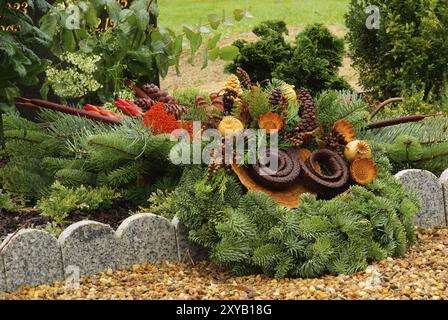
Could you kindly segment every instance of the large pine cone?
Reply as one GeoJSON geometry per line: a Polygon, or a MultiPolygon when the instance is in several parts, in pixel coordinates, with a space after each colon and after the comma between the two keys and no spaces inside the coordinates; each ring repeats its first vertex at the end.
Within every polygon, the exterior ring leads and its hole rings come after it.
{"type": "Polygon", "coordinates": [[[282,92],[280,88],[277,88],[273,89],[269,97],[269,103],[275,106],[278,105],[280,105],[282,102],[282,92]]]}
{"type": "Polygon", "coordinates": [[[314,101],[311,95],[308,90],[302,88],[299,92],[298,99],[301,105],[299,112],[299,117],[300,115],[301,120],[296,130],[302,132],[309,132],[314,131],[317,127],[317,123],[315,106],[314,101]]]}
{"type": "Polygon", "coordinates": [[[175,101],[173,97],[168,94],[169,93],[164,90],[159,88],[157,85],[153,84],[148,84],[144,85],[143,89],[149,97],[155,101],[157,101],[167,103],[175,103],[175,101]]]}
{"type": "Polygon", "coordinates": [[[236,74],[239,78],[241,82],[242,86],[248,89],[252,86],[252,82],[250,77],[248,73],[243,69],[241,67],[237,67],[236,72],[236,74]]]}
{"type": "Polygon", "coordinates": [[[236,100],[238,96],[238,92],[237,91],[230,88],[226,88],[223,95],[223,100],[224,114],[228,115],[231,114],[232,111],[236,100]]]}
{"type": "Polygon", "coordinates": [[[179,105],[175,103],[167,103],[166,105],[165,103],[165,108],[164,108],[166,112],[174,116],[179,120],[183,114],[187,111],[187,107],[179,105]]]}
{"type": "Polygon", "coordinates": [[[138,98],[134,100],[134,103],[138,106],[144,111],[146,111],[150,109],[155,103],[151,98],[138,98]]]}

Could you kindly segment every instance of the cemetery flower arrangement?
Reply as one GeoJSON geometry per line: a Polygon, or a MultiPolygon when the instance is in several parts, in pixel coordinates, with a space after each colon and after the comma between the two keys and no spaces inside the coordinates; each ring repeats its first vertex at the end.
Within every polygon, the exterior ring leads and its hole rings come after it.
{"type": "MultiPolygon", "coordinates": [[[[267,22],[253,30],[261,37],[259,44],[237,43],[233,46],[217,47],[221,34],[202,32],[209,27],[216,30],[223,21],[216,15],[208,15],[208,25],[186,26],[180,34],[150,24],[150,16],[159,13],[155,2],[150,0],[134,0],[129,8],[120,8],[117,1],[73,1],[80,5],[82,18],[79,31],[62,28],[67,3],[58,1],[41,20],[40,38],[51,43],[52,51],[62,62],[46,68],[47,61],[39,61],[35,69],[46,69],[47,78],[42,90],[43,99],[20,96],[16,90],[4,90],[17,105],[38,110],[38,122],[31,122],[15,114],[4,116],[5,157],[0,166],[1,205],[10,211],[19,205],[33,205],[50,219],[48,230],[58,232],[67,225],[70,214],[112,207],[121,200],[170,219],[176,216],[188,228],[190,240],[206,249],[214,262],[239,274],[262,273],[277,277],[314,277],[329,273],[349,274],[363,269],[372,261],[403,255],[414,240],[412,219],[419,209],[418,196],[403,187],[393,176],[393,169],[430,161],[436,171],[446,159],[448,135],[446,117],[435,115],[415,115],[372,122],[369,107],[361,97],[348,91],[323,90],[348,87],[336,75],[343,51],[343,44],[320,26],[309,27],[297,38],[294,50],[283,38],[286,28],[283,23],[267,22]],[[218,92],[202,95],[190,90],[175,96],[152,83],[142,85],[149,74],[166,75],[169,67],[178,67],[184,37],[189,41],[193,57],[206,37],[205,57],[233,60],[232,73],[218,92]],[[268,76],[258,75],[262,68],[254,68],[255,80],[242,68],[245,56],[250,51],[256,52],[261,62],[270,65],[268,76]],[[333,49],[307,67],[304,59],[319,48],[319,39],[332,42],[333,49]],[[272,66],[260,48],[273,42],[279,44],[277,54],[283,58],[281,66],[272,66]],[[106,10],[113,26],[104,33],[97,33],[98,15],[106,10]],[[59,103],[48,101],[46,96],[50,89],[63,100],[59,103]],[[302,66],[303,72],[295,72],[297,64],[302,66]],[[319,75],[328,75],[324,82],[319,75]]],[[[7,85],[13,86],[29,73],[34,81],[34,69],[18,67],[19,81],[7,85]]],[[[242,12],[235,10],[235,20],[241,20],[242,12]]]]}
{"type": "Polygon", "coordinates": [[[189,230],[189,239],[206,249],[213,261],[239,274],[262,273],[277,277],[313,277],[328,273],[352,273],[364,269],[371,261],[402,255],[414,240],[412,219],[419,209],[419,202],[416,195],[403,187],[392,175],[394,155],[405,153],[406,144],[390,146],[370,137],[370,130],[392,130],[390,125],[415,126],[439,120],[422,116],[384,120],[372,123],[369,118],[368,106],[358,95],[344,91],[326,91],[314,98],[307,89],[295,87],[275,78],[263,87],[253,81],[243,69],[238,68],[235,74],[230,75],[220,91],[206,97],[198,95],[182,99],[183,104],[167,92],[153,84],[140,87],[131,82],[125,82],[134,94],[133,100],[118,98],[107,106],[85,105],[78,108],[36,99],[18,98],[16,103],[40,109],[41,126],[11,114],[5,121],[9,162],[0,169],[0,176],[6,193],[39,202],[39,207],[52,209],[46,214],[54,216],[59,204],[64,204],[64,216],[58,216],[58,225],[64,225],[64,218],[72,208],[87,210],[121,199],[139,204],[151,212],[171,218],[176,215],[189,230]],[[259,155],[252,156],[248,139],[241,150],[236,147],[238,140],[250,128],[257,143],[265,142],[267,162],[259,155]],[[173,154],[188,158],[196,146],[208,161],[196,163],[177,161],[173,154]],[[212,149],[206,134],[211,128],[225,135],[217,137],[212,149]],[[278,160],[278,170],[269,172],[272,159],[278,160]],[[108,198],[102,201],[93,195],[100,192],[107,194],[108,198]],[[226,162],[224,154],[234,161],[226,162]]]}

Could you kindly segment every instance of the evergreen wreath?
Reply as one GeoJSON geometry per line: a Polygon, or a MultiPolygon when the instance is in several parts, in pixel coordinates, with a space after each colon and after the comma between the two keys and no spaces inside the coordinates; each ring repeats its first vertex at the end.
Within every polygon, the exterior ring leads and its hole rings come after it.
{"type": "MultiPolygon", "coordinates": [[[[393,176],[391,160],[396,161],[402,153],[399,144],[389,146],[394,129],[384,127],[391,123],[406,126],[409,118],[370,124],[368,106],[358,95],[347,92],[325,91],[315,100],[305,88],[295,91],[293,86],[274,78],[264,88],[248,83],[246,73],[240,70],[241,80],[231,75],[219,93],[211,95],[213,101],[232,91],[232,105],[225,109],[197,97],[185,99],[196,104],[185,106],[185,113],[174,116],[161,100],[145,111],[131,100],[118,99],[115,104],[118,109],[109,111],[103,107],[88,105],[78,109],[34,99],[24,99],[24,105],[46,109],[40,112],[41,124],[32,123],[16,115],[9,115],[5,120],[6,152],[10,160],[0,170],[1,184],[8,194],[45,204],[61,197],[60,190],[67,194],[82,194],[98,190],[143,205],[149,197],[149,210],[170,218],[176,215],[189,230],[189,239],[207,249],[212,261],[238,274],[262,273],[279,278],[288,277],[316,277],[327,273],[350,274],[364,269],[371,262],[393,256],[402,256],[414,241],[413,217],[419,210],[418,195],[404,188],[393,176]],[[163,120],[166,127],[184,129],[191,135],[191,120],[198,114],[206,127],[236,133],[245,128],[259,128],[280,131],[279,147],[293,177],[275,179],[275,186],[266,184],[241,173],[246,166],[251,174],[257,174],[245,160],[241,170],[211,161],[209,165],[175,165],[169,162],[169,154],[174,144],[166,130],[155,130],[154,124],[163,120]],[[369,126],[389,137],[385,143],[366,131],[369,126]],[[285,194],[293,195],[292,199],[284,199],[285,194]]],[[[131,85],[139,100],[147,96],[144,91],[131,85]]],[[[400,128],[398,134],[408,132],[400,128]]],[[[445,137],[445,130],[437,136],[445,137]]]]}

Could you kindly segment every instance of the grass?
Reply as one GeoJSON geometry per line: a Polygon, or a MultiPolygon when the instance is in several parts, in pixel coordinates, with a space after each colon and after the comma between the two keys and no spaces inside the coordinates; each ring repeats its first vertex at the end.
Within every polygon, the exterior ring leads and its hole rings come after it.
{"type": "Polygon", "coordinates": [[[207,15],[211,13],[221,14],[224,10],[227,16],[233,16],[233,10],[238,9],[248,10],[255,17],[250,19],[246,18],[241,21],[236,23],[229,32],[236,33],[250,31],[252,27],[262,21],[269,19],[280,19],[285,21],[289,26],[302,25],[319,22],[326,24],[344,24],[344,15],[347,10],[348,0],[279,0],[275,1],[269,0],[158,0],[160,8],[160,13],[159,22],[161,26],[168,27],[178,30],[184,24],[188,24],[193,25],[198,23],[201,18],[203,24],[207,22],[207,15]]]}

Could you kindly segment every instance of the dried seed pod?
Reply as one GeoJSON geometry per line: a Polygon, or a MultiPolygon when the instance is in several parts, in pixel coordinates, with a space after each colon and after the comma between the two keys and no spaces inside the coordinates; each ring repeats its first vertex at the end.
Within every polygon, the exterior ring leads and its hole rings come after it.
{"type": "Polygon", "coordinates": [[[365,141],[359,140],[354,140],[346,145],[344,153],[346,159],[351,162],[358,158],[366,158],[370,159],[371,157],[371,148],[369,144],[365,141]]]}
{"type": "Polygon", "coordinates": [[[158,101],[166,103],[175,103],[175,99],[171,96],[164,90],[158,87],[157,85],[153,84],[147,84],[143,86],[143,89],[148,96],[155,101],[158,101]]]}
{"type": "Polygon", "coordinates": [[[264,129],[265,129],[269,132],[275,130],[279,131],[283,129],[284,123],[282,117],[275,113],[269,112],[260,116],[258,122],[259,128],[264,129]]]}
{"type": "Polygon", "coordinates": [[[224,113],[228,115],[231,114],[232,111],[238,98],[238,92],[231,88],[228,88],[223,91],[223,95],[222,97],[223,101],[223,105],[224,113]]]}
{"type": "Polygon", "coordinates": [[[345,119],[341,119],[337,121],[336,121],[333,126],[332,131],[336,132],[340,137],[342,137],[344,145],[345,145],[354,140],[355,140],[356,136],[355,131],[352,125],[345,119]]]}
{"type": "Polygon", "coordinates": [[[350,167],[350,174],[354,182],[360,185],[367,185],[373,182],[377,176],[378,173],[376,164],[373,160],[365,158],[358,158],[353,161],[350,167]]]}

